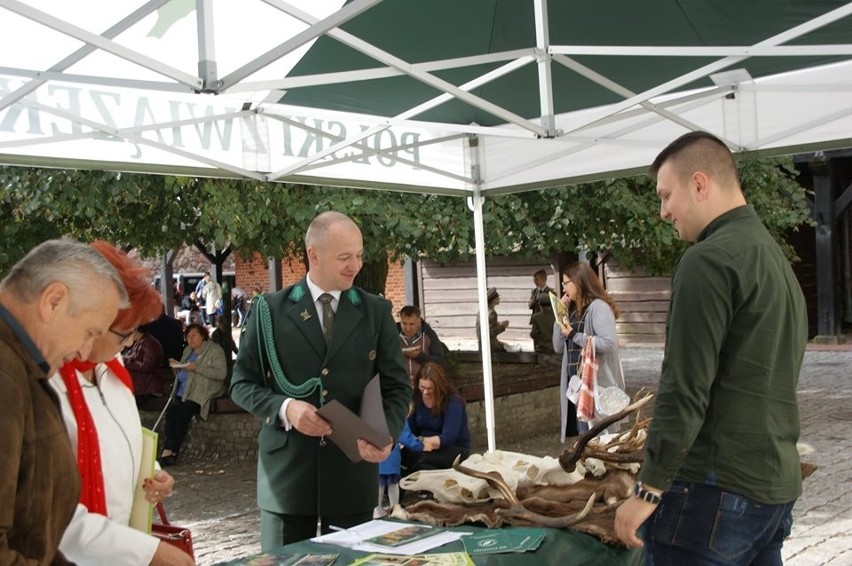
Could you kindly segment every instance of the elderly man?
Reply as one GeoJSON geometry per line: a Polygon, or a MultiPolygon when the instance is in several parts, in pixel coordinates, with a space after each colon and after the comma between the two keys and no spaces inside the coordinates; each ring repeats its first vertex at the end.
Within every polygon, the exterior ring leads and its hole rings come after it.
{"type": "Polygon", "coordinates": [[[45,241],[17,263],[0,284],[0,444],[3,452],[0,467],[0,563],[59,564],[67,562],[57,550],[63,533],[71,518],[79,498],[80,483],[75,456],[71,448],[57,399],[48,383],[48,378],[66,360],[88,357],[95,338],[108,332],[119,308],[127,306],[127,293],[113,266],[94,248],[68,239],[45,241]]]}
{"type": "Polygon", "coordinates": [[[393,443],[378,447],[360,438],[357,446],[364,461],[355,464],[334,444],[325,439],[332,431],[331,425],[316,412],[319,406],[334,399],[358,413],[366,385],[378,373],[383,405],[389,432],[396,438],[402,430],[412,393],[403,365],[399,339],[388,301],[352,286],[362,264],[363,243],[360,229],[349,217],[336,212],[325,212],[314,218],[304,238],[309,265],[307,276],[290,288],[255,299],[241,343],[230,390],[233,401],[260,418],[258,477],[258,504],[261,509],[261,547],[264,552],[285,544],[315,536],[319,516],[323,532],[330,532],[330,525],[349,528],[372,519],[379,463],[389,457],[393,443]],[[260,324],[254,324],[254,317],[261,317],[260,324]]]}

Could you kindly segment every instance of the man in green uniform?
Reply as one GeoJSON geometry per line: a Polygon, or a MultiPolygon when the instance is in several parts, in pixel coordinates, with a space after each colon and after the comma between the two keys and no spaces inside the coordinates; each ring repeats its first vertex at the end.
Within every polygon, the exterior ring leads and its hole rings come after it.
{"type": "Polygon", "coordinates": [[[659,154],[650,170],[656,177],[662,218],[671,221],[682,239],[695,243],[682,255],[672,279],[672,292],[666,327],[665,356],[642,468],[632,497],[619,508],[615,523],[617,535],[627,546],[644,546],[646,557],[655,564],[781,564],[781,547],[792,526],[791,510],[801,491],[801,475],[796,443],[800,432],[796,390],[807,337],[806,309],[802,291],[785,256],[743,196],[733,156],[721,140],[701,131],[682,135],[659,154]],[[643,523],[642,541],[635,534],[643,523]]]}
{"type": "Polygon", "coordinates": [[[366,384],[378,373],[388,430],[395,438],[401,431],[412,393],[403,364],[399,340],[389,301],[351,286],[362,265],[363,242],[360,230],[350,218],[337,212],[325,212],[314,218],[304,238],[310,267],[306,277],[291,288],[264,296],[253,305],[241,343],[230,390],[234,402],[261,418],[258,466],[258,504],[261,510],[261,543],[263,552],[316,535],[318,517],[325,534],[331,525],[348,528],[372,519],[379,462],[389,455],[393,444],[375,446],[362,439],[358,441],[362,462],[354,463],[334,444],[325,439],[332,431],[330,424],[315,412],[323,404],[335,399],[357,414],[366,384]]]}

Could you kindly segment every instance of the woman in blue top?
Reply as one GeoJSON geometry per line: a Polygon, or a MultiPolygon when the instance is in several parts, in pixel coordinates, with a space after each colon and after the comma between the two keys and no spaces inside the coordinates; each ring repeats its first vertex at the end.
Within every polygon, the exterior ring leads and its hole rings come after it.
{"type": "Polygon", "coordinates": [[[414,412],[408,417],[408,425],[413,435],[417,436],[423,445],[423,452],[403,450],[403,461],[407,474],[420,470],[451,468],[456,457],[460,455],[462,460],[466,459],[470,452],[470,436],[464,399],[458,393],[447,378],[444,368],[440,364],[429,362],[421,367],[416,377],[415,400],[414,412]]]}

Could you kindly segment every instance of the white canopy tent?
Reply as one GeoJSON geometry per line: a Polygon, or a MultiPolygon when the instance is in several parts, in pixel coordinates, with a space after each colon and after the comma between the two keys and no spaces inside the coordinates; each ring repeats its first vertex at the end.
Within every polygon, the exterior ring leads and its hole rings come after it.
{"type": "MultiPolygon", "coordinates": [[[[205,176],[242,177],[257,180],[423,192],[468,197],[474,213],[481,327],[487,334],[482,200],[485,196],[619,176],[642,171],[662,147],[685,131],[703,129],[718,135],[736,152],[747,154],[795,153],[852,146],[852,2],[817,0],[799,4],[758,0],[742,5],[732,0],[667,0],[654,3],[534,0],[390,0],[316,1],[248,0],[93,0],[59,3],[46,0],[0,0],[0,163],[205,176]]],[[[488,449],[495,449],[490,352],[483,352],[488,449]]]]}

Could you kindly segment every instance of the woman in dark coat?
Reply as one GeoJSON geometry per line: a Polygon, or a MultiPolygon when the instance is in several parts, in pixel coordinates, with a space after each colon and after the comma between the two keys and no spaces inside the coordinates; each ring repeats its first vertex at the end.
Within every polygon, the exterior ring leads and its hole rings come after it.
{"type": "Polygon", "coordinates": [[[133,388],[137,408],[141,407],[151,399],[155,397],[162,397],[164,386],[162,371],[163,348],[159,341],[148,332],[148,325],[142,325],[134,333],[134,340],[132,346],[123,352],[124,365],[129,370],[133,383],[133,388]]]}

